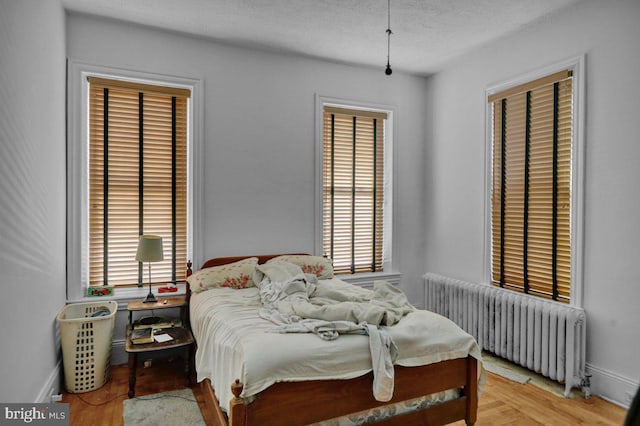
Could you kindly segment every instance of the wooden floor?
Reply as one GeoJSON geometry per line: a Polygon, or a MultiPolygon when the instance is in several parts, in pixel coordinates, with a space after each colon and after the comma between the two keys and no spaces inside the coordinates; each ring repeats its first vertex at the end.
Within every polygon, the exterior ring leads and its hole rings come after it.
{"type": "MultiPolygon", "coordinates": [[[[70,426],[123,426],[123,401],[128,398],[129,382],[127,365],[112,366],[111,373],[111,378],[103,387],[91,392],[72,394],[64,392],[62,402],[70,402],[70,426]]],[[[151,367],[145,368],[140,365],[137,369],[137,379],[135,391],[135,397],[173,390],[185,388],[184,364],[180,358],[154,360],[151,367]]],[[[203,396],[200,390],[200,385],[192,387],[194,395],[200,406],[203,417],[207,424],[211,424],[213,420],[212,414],[206,410],[203,396]]]]}
{"type": "MultiPolygon", "coordinates": [[[[479,399],[478,419],[476,425],[552,425],[564,426],[593,425],[609,425],[622,426],[626,412],[623,408],[596,397],[592,397],[587,400],[583,398],[567,399],[558,396],[530,383],[524,384],[519,384],[499,376],[487,372],[487,382],[483,392],[479,399]]],[[[453,424],[457,426],[464,425],[462,421],[453,424]]]]}
{"type": "MultiPolygon", "coordinates": [[[[594,396],[588,400],[581,399],[563,399],[532,384],[522,385],[489,373],[485,389],[479,400],[479,408],[477,425],[572,425],[622,425],[626,410],[594,396]]],[[[114,426],[123,425],[122,410],[122,402],[127,398],[128,386],[128,370],[126,365],[112,367],[110,381],[98,390],[80,394],[63,393],[63,402],[70,403],[70,426],[114,426]]],[[[180,359],[162,361],[155,360],[151,368],[139,368],[136,390],[136,396],[184,388],[183,368],[180,359]]],[[[194,386],[193,390],[207,424],[211,424],[213,417],[205,408],[199,386],[194,386]]],[[[463,426],[464,422],[458,422],[454,424],[463,426]]]]}

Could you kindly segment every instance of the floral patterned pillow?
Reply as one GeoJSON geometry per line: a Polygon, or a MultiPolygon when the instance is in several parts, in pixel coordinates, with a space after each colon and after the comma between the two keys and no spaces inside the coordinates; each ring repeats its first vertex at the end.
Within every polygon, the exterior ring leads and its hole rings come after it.
{"type": "Polygon", "coordinates": [[[236,289],[246,288],[255,286],[252,277],[255,267],[258,261],[258,257],[252,257],[228,264],[202,269],[196,272],[187,278],[192,291],[197,293],[211,288],[228,287],[236,289]]]}
{"type": "Polygon", "coordinates": [[[330,259],[321,256],[301,255],[283,255],[270,259],[267,263],[280,261],[292,263],[299,266],[305,274],[311,274],[316,275],[318,279],[329,279],[334,277],[334,273],[332,263],[330,259]]]}

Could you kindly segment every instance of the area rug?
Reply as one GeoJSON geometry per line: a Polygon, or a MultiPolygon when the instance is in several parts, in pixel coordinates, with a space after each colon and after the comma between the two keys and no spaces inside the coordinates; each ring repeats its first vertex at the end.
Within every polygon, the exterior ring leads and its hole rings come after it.
{"type": "Polygon", "coordinates": [[[483,353],[483,366],[487,371],[505,378],[512,381],[522,384],[528,383],[531,379],[531,376],[523,373],[521,369],[516,366],[503,361],[486,353],[483,353]]]}
{"type": "Polygon", "coordinates": [[[483,364],[485,369],[487,371],[500,376],[509,380],[522,384],[524,384],[531,380],[531,377],[521,374],[508,368],[503,367],[499,365],[488,362],[483,364]]]}
{"type": "MultiPolygon", "coordinates": [[[[529,383],[559,397],[564,398],[564,384],[555,381],[520,366],[498,357],[483,350],[482,356],[483,358],[483,365],[486,370],[492,373],[521,384],[529,383]]],[[[584,398],[584,393],[579,389],[574,388],[570,392],[569,398],[584,398]]]]}
{"type": "Polygon", "coordinates": [[[123,417],[125,426],[159,426],[166,425],[197,426],[206,426],[201,414],[200,409],[191,389],[183,389],[179,390],[147,395],[123,401],[123,417]]]}

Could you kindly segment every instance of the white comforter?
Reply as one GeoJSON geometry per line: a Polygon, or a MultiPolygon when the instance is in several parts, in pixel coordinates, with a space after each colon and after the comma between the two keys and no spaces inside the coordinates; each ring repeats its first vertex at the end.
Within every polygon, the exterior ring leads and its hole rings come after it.
{"type": "MultiPolygon", "coordinates": [[[[372,370],[368,336],[362,335],[346,335],[332,341],[323,340],[312,334],[280,334],[271,332],[275,324],[260,317],[258,313],[262,306],[258,289],[254,287],[240,290],[225,288],[211,289],[191,296],[191,325],[198,344],[196,355],[196,368],[199,382],[207,377],[211,380],[222,407],[226,410],[232,397],[230,386],[236,378],[245,385],[241,397],[251,397],[278,381],[296,381],[330,379],[346,379],[360,376],[372,370]]],[[[470,355],[481,360],[480,350],[473,338],[448,319],[427,311],[415,310],[387,329],[398,349],[396,364],[404,366],[419,366],[470,355]]],[[[335,279],[321,280],[318,285],[359,296],[371,291],[335,279]]]]}
{"type": "Polygon", "coordinates": [[[278,325],[273,331],[289,333],[313,333],[325,340],[336,340],[340,335],[351,334],[364,334],[368,336],[373,374],[373,394],[376,400],[384,402],[391,400],[394,390],[394,366],[398,353],[397,347],[388,332],[388,326],[394,325],[415,308],[408,303],[403,292],[385,281],[375,281],[373,292],[366,292],[356,295],[351,292],[341,292],[329,286],[317,285],[316,275],[305,275],[299,266],[285,262],[274,262],[256,266],[253,278],[258,286],[263,307],[259,312],[260,316],[278,325]]]}
{"type": "MultiPolygon", "coordinates": [[[[384,281],[375,281],[373,291],[341,291],[341,287],[318,285],[316,275],[304,274],[299,266],[285,262],[275,262],[256,266],[253,279],[260,290],[260,295],[263,305],[261,316],[277,324],[294,324],[306,319],[347,322],[377,326],[393,326],[404,316],[414,310],[401,290],[384,281]]],[[[318,334],[322,338],[332,341],[332,334],[318,334]]]]}

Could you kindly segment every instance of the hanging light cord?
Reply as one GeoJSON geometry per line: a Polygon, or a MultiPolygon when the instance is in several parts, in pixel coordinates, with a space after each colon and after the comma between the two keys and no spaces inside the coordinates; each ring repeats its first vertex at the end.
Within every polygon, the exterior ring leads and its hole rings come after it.
{"type": "Polygon", "coordinates": [[[386,75],[390,75],[392,74],[392,70],[390,66],[390,40],[391,34],[393,34],[390,28],[390,0],[388,0],[388,27],[386,31],[388,40],[388,46],[387,63],[386,67],[385,72],[386,75]]]}

